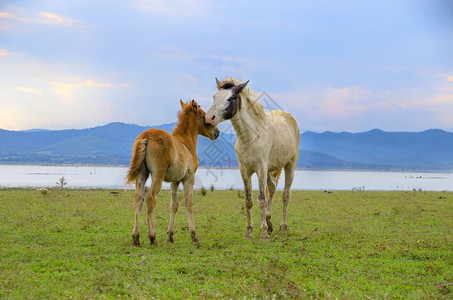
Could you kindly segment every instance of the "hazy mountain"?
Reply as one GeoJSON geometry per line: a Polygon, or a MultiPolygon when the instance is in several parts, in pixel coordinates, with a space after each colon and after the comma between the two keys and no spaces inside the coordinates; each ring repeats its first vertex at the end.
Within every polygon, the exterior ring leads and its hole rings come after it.
{"type": "MultiPolygon", "coordinates": [[[[340,133],[326,132],[322,133],[306,132],[301,134],[300,155],[298,167],[317,169],[366,169],[409,170],[453,170],[453,133],[437,130],[429,130],[417,133],[407,132],[385,132],[378,129],[361,133],[352,133],[344,132],[340,133]]],[[[128,165],[132,154],[133,143],[138,135],[151,127],[121,123],[111,123],[104,126],[79,130],[38,130],[16,131],[0,130],[0,163],[66,164],[128,165]]],[[[200,165],[216,167],[238,167],[234,146],[235,136],[231,134],[221,134],[219,138],[213,142],[204,137],[199,136],[197,151],[200,165]]],[[[152,127],[171,132],[175,126],[174,123],[152,127]]]]}
{"type": "Polygon", "coordinates": [[[362,133],[352,133],[344,132],[340,133],[326,132],[322,133],[306,132],[301,135],[301,142],[300,147],[305,150],[319,152],[336,158],[343,161],[368,165],[366,168],[381,168],[388,169],[453,170],[453,133],[440,130],[429,130],[417,133],[409,132],[386,132],[376,129],[362,133]]]}

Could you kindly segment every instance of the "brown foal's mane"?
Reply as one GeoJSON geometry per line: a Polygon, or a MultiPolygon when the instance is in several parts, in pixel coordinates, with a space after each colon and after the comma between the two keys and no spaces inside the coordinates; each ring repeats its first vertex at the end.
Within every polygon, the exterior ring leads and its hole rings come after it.
{"type": "MultiPolygon", "coordinates": [[[[196,122],[196,112],[192,113],[193,110],[192,105],[190,100],[183,109],[178,114],[178,120],[175,128],[172,133],[173,136],[181,136],[185,141],[185,137],[189,139],[191,145],[193,142],[193,137],[197,138],[198,132],[196,122]]],[[[186,146],[190,146],[187,143],[186,146]]]]}

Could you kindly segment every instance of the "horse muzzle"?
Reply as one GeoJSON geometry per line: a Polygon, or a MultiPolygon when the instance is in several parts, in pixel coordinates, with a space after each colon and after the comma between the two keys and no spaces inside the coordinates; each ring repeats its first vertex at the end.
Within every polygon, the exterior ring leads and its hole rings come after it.
{"type": "Polygon", "coordinates": [[[220,133],[219,129],[217,127],[214,132],[212,140],[215,140],[219,137],[220,133]]]}

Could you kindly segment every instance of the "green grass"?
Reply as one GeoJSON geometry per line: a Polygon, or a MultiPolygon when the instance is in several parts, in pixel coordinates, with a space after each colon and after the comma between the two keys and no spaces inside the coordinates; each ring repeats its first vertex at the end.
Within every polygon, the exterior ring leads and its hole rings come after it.
{"type": "MultiPolygon", "coordinates": [[[[166,244],[166,232],[169,216],[169,191],[162,191],[159,196],[155,214],[159,247],[151,247],[147,238],[145,208],[141,217],[141,248],[132,247],[133,207],[133,191],[83,190],[51,190],[46,193],[34,190],[14,190],[0,190],[0,298],[110,298],[124,297],[139,298],[332,298],[361,299],[368,298],[424,298],[453,299],[453,192],[337,192],[301,191],[293,192],[288,215],[288,236],[283,236],[274,231],[269,242],[259,241],[259,211],[256,202],[253,208],[254,236],[252,240],[241,240],[245,230],[245,213],[243,201],[235,190],[207,192],[206,197],[195,191],[195,220],[201,247],[197,249],[190,243],[184,201],[180,201],[180,208],[176,216],[174,244],[166,244]]],[[[281,193],[278,193],[272,208],[274,227],[278,228],[281,216],[281,193]]]]}

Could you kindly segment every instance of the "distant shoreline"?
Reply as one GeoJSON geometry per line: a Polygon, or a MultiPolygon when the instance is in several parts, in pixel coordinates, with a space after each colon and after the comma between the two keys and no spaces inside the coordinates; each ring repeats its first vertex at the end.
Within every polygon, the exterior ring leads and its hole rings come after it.
{"type": "MultiPolygon", "coordinates": [[[[302,171],[329,171],[336,172],[340,171],[345,172],[385,172],[396,173],[400,172],[433,173],[453,173],[453,170],[449,169],[442,170],[420,169],[395,169],[397,168],[391,169],[384,168],[380,169],[370,169],[350,168],[346,169],[336,168],[328,168],[324,169],[320,168],[301,168],[299,167],[295,170],[302,171]]],[[[128,168],[130,165],[119,165],[107,164],[103,165],[101,164],[97,165],[89,164],[60,164],[38,163],[24,163],[20,162],[14,163],[7,162],[9,163],[0,162],[0,166],[33,166],[56,167],[100,167],[123,168],[128,168]]],[[[239,167],[234,166],[230,167],[204,166],[199,166],[198,169],[204,169],[227,170],[239,170],[239,167]]]]}

